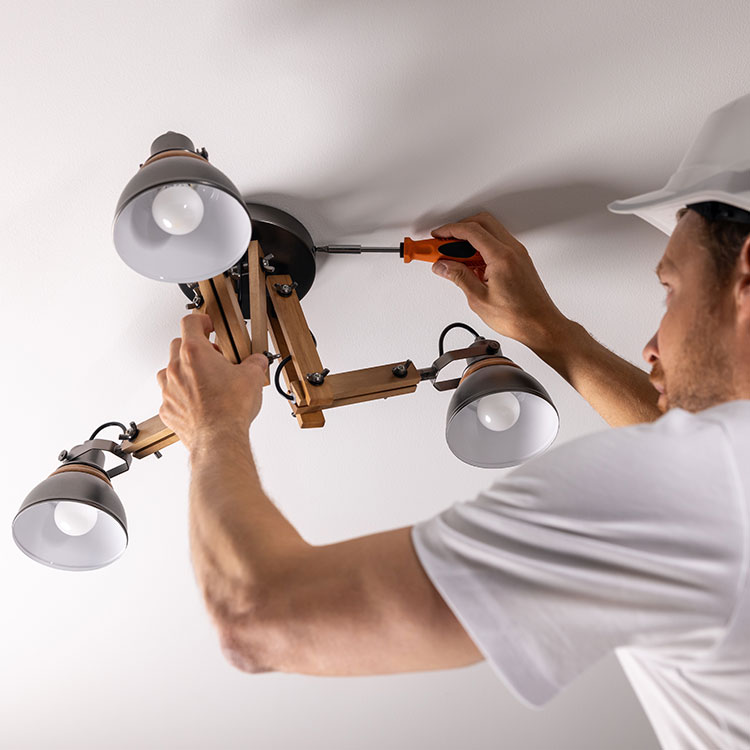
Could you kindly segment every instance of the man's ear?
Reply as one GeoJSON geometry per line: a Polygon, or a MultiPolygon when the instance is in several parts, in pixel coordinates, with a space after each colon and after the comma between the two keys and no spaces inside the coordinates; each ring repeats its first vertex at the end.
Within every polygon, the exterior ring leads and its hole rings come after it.
{"type": "Polygon", "coordinates": [[[750,233],[745,240],[742,247],[738,258],[735,285],[735,298],[737,313],[737,320],[738,324],[750,326],[750,233]]]}

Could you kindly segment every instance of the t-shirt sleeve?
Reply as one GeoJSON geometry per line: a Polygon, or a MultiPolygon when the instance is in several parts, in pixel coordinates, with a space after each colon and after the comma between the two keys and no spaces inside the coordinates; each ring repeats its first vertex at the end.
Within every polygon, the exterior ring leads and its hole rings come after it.
{"type": "Polygon", "coordinates": [[[718,640],[731,616],[741,571],[743,537],[735,468],[722,427],[675,408],[654,423],[607,430],[562,444],[505,475],[471,501],[457,503],[438,515],[413,526],[412,540],[425,572],[493,668],[522,701],[533,708],[547,702],[577,676],[618,646],[658,647],[692,630],[704,629],[704,634],[718,640]]]}

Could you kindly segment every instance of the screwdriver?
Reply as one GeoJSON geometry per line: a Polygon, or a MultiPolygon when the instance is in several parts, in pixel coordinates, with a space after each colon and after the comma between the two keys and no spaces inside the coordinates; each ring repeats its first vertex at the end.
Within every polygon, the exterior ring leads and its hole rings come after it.
{"type": "Polygon", "coordinates": [[[316,252],[339,253],[360,253],[364,252],[399,253],[406,263],[417,260],[433,263],[442,259],[460,262],[472,268],[481,268],[486,267],[485,261],[469,242],[464,240],[436,239],[414,240],[407,236],[398,248],[386,247],[363,247],[359,245],[329,245],[316,248],[316,252]]]}

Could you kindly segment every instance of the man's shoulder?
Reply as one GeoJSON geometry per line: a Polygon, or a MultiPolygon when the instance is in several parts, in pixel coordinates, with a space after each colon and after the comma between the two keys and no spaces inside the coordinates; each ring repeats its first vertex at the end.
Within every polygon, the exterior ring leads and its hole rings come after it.
{"type": "MultiPolygon", "coordinates": [[[[666,506],[680,508],[682,512],[702,512],[706,504],[715,506],[717,493],[732,498],[736,491],[733,481],[736,454],[727,449],[726,413],[732,408],[728,406],[722,413],[717,407],[710,415],[673,409],[654,422],[607,429],[569,440],[532,459],[495,482],[484,495],[498,500],[507,499],[510,492],[519,495],[526,505],[583,517],[589,512],[606,515],[631,512],[662,515],[666,506]],[[684,507],[692,503],[692,511],[684,507]]],[[[744,407],[748,415],[745,425],[745,433],[750,444],[750,401],[744,407]]]]}

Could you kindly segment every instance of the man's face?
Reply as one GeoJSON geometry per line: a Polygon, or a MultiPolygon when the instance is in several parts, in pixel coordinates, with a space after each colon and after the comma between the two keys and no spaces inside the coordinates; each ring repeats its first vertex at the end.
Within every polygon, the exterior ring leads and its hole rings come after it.
{"type": "Polygon", "coordinates": [[[678,222],[661,259],[660,281],[664,285],[666,310],[657,332],[644,348],[643,357],[652,368],[651,381],[663,391],[657,404],[662,412],[674,407],[696,412],[735,398],[733,387],[732,331],[734,321],[730,293],[721,294],[715,289],[712,262],[707,250],[698,243],[703,219],[695,212],[689,209],[678,222]]]}

